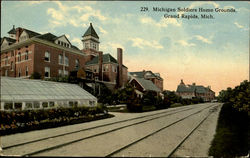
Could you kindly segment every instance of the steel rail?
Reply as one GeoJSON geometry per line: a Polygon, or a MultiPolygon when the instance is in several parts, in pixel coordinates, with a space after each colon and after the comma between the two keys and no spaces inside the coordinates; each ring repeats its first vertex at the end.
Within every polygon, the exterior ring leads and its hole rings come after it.
{"type": "Polygon", "coordinates": [[[208,108],[211,108],[213,106],[216,107],[213,105],[212,105],[210,106],[209,106],[198,111],[187,116],[176,121],[161,128],[143,137],[124,146],[123,147],[116,150],[112,152],[105,156],[106,157],[110,157],[115,154],[116,154],[125,149],[145,139],[165,129],[183,120],[187,119],[187,118],[192,116],[198,113],[199,113],[204,110],[208,108]]]}
{"type": "MultiPolygon", "coordinates": [[[[33,143],[41,141],[48,139],[59,137],[71,134],[78,133],[84,131],[98,128],[107,126],[116,124],[130,121],[139,119],[148,117],[161,114],[167,113],[179,110],[181,113],[181,111],[183,111],[183,109],[180,110],[178,109],[173,109],[175,110],[161,112],[153,114],[142,116],[134,118],[118,121],[104,124],[88,128],[86,128],[74,131],[61,134],[37,139],[30,141],[25,142],[12,145],[2,147],[3,151],[4,150],[15,147],[24,145],[33,143]]],[[[188,109],[194,109],[192,108],[185,108],[184,110],[185,110],[188,109]]]]}
{"type": "MultiPolygon", "coordinates": [[[[176,111],[178,112],[168,113],[167,114],[160,116],[156,117],[146,120],[138,122],[123,126],[110,130],[103,132],[99,133],[89,136],[78,139],[64,143],[47,148],[45,148],[40,150],[34,151],[20,156],[30,156],[44,152],[52,150],[65,146],[81,141],[95,137],[109,133],[125,128],[136,125],[150,121],[164,117],[168,116],[181,112],[187,111],[192,109],[194,108],[187,108],[187,109],[176,111]]],[[[170,112],[175,111],[177,110],[173,110],[170,112]]]]}
{"type": "Polygon", "coordinates": [[[181,142],[178,144],[177,145],[167,156],[167,157],[171,157],[178,149],[193,133],[197,128],[199,128],[204,121],[207,120],[207,119],[211,114],[213,112],[209,111],[208,115],[203,119],[199,122],[197,126],[193,128],[191,132],[183,138],[181,142]]]}

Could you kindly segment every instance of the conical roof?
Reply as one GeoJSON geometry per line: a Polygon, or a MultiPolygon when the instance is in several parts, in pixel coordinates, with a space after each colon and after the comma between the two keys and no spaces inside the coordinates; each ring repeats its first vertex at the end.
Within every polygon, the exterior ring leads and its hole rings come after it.
{"type": "Polygon", "coordinates": [[[83,37],[91,35],[92,36],[99,39],[99,37],[94,29],[92,25],[92,23],[90,23],[90,25],[86,32],[84,33],[83,37]]]}

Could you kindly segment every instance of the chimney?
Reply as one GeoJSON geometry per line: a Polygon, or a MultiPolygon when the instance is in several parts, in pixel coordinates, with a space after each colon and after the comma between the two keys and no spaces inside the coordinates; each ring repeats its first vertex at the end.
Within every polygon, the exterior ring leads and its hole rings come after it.
{"type": "Polygon", "coordinates": [[[98,77],[101,82],[103,79],[102,67],[103,63],[103,52],[101,51],[99,51],[98,63],[99,67],[99,77],[98,77]]]}
{"type": "Polygon", "coordinates": [[[179,84],[184,85],[185,85],[183,81],[183,79],[181,79],[181,83],[179,84]]]}
{"type": "Polygon", "coordinates": [[[18,43],[19,42],[19,38],[23,30],[23,29],[19,27],[17,28],[16,29],[16,42],[18,43]]]}
{"type": "Polygon", "coordinates": [[[122,62],[123,58],[122,60],[122,49],[121,48],[117,48],[117,54],[118,68],[118,87],[122,87],[123,85],[123,78],[122,75],[123,77],[122,73],[123,75],[122,70],[122,64],[123,66],[122,62]]]}

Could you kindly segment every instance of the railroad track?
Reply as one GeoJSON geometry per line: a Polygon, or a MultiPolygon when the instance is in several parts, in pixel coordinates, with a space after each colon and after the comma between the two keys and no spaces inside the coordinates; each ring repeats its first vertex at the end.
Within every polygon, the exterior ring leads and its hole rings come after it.
{"type": "MultiPolygon", "coordinates": [[[[176,114],[182,112],[194,109],[195,107],[190,108],[189,106],[189,108],[181,109],[182,110],[177,109],[169,111],[166,111],[148,115],[138,117],[119,121],[114,122],[101,125],[89,128],[87,128],[71,132],[64,133],[62,134],[44,138],[34,140],[26,142],[3,147],[3,150],[10,149],[14,149],[17,147],[24,146],[28,144],[39,142],[44,140],[57,138],[72,134],[78,133],[81,132],[88,130],[99,128],[116,124],[121,123],[127,122],[135,120],[144,119],[149,117],[152,117],[148,119],[141,121],[133,123],[116,128],[109,130],[85,137],[84,137],[63,143],[50,147],[41,149],[41,150],[32,151],[28,153],[19,156],[30,156],[49,151],[68,145],[81,141],[109,133],[129,127],[141,124],[150,121],[165,117],[176,114]],[[162,116],[157,116],[155,115],[161,115],[162,116]],[[155,118],[151,116],[156,116],[155,118]]],[[[215,105],[212,104],[198,111],[178,120],[154,132],[127,145],[119,149],[114,151],[106,156],[111,156],[128,147],[156,133],[160,132],[160,131],[169,127],[177,123],[202,111],[208,108],[210,108],[215,105]]]]}
{"type": "Polygon", "coordinates": [[[214,110],[214,108],[218,108],[218,106],[217,106],[215,107],[214,107],[211,109],[210,110],[206,117],[201,120],[191,131],[191,132],[188,133],[176,146],[167,156],[168,157],[174,156],[173,155],[185,141],[198,129],[205,120],[207,120],[207,119],[211,114],[214,110]]]}
{"type": "MultiPolygon", "coordinates": [[[[183,118],[179,119],[176,121],[161,128],[145,136],[130,143],[118,149],[117,149],[114,151],[105,156],[106,157],[110,157],[122,151],[123,150],[124,150],[149,137],[154,135],[159,132],[175,124],[192,116],[199,113],[204,110],[208,108],[211,108],[211,106],[209,106],[187,116],[183,118]]],[[[197,126],[194,127],[191,131],[191,132],[187,133],[189,134],[185,136],[177,145],[166,157],[171,157],[175,151],[179,150],[178,149],[185,141],[199,126],[210,116],[211,112],[209,112],[209,114],[203,119],[199,122],[197,126]]],[[[213,108],[218,106],[216,105],[217,106],[212,106],[213,108]]]]}
{"type": "Polygon", "coordinates": [[[21,155],[19,156],[29,156],[43,152],[51,150],[67,145],[80,141],[91,138],[101,135],[111,132],[112,132],[128,127],[153,120],[171,115],[181,112],[191,110],[194,108],[192,107],[193,108],[188,107],[180,110],[179,109],[175,109],[170,111],[166,111],[148,115],[138,117],[124,120],[114,122],[101,125],[93,127],[83,129],[65,133],[53,136],[43,138],[25,142],[7,146],[3,147],[3,151],[10,149],[14,149],[17,147],[23,146],[34,143],[40,142],[45,140],[52,139],[65,136],[67,135],[74,134],[85,131],[99,128],[112,125],[141,119],[163,114],[162,116],[159,116],[148,119],[134,123],[110,130],[92,135],[87,137],[85,137],[71,141],[59,144],[49,148],[45,148],[41,150],[34,151],[27,154],[21,155]]]}

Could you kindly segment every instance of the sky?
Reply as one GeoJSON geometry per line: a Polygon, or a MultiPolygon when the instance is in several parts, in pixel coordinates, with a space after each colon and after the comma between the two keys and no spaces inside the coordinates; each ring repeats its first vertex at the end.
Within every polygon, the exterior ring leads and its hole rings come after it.
{"type": "Polygon", "coordinates": [[[164,80],[164,90],[176,90],[181,79],[187,84],[195,83],[198,85],[211,86],[212,90],[218,95],[219,91],[231,86],[233,88],[238,85],[244,80],[249,80],[249,35],[250,3],[242,1],[235,2],[229,1],[216,2],[204,1],[192,1],[188,2],[168,1],[151,1],[147,2],[139,1],[69,1],[2,1],[1,6],[1,37],[8,36],[7,32],[12,29],[13,25],[35,31],[43,34],[49,32],[58,36],[65,34],[72,44],[77,46],[80,50],[83,48],[81,40],[90,23],[92,23],[100,39],[100,50],[105,53],[109,53],[116,58],[116,48],[123,48],[123,62],[128,68],[129,72],[148,70],[159,73],[164,80]],[[199,19],[189,18],[167,18],[163,16],[167,14],[172,15],[182,14],[187,15],[197,15],[199,19]],[[153,7],[174,9],[177,11],[171,12],[161,12],[153,11],[153,7]],[[189,12],[198,8],[211,9],[213,12],[189,12]],[[215,12],[215,8],[236,10],[234,12],[215,12]],[[200,14],[212,15],[214,19],[202,19],[200,14]],[[180,11],[178,8],[183,9],[185,7],[187,12],[180,11]]]}

